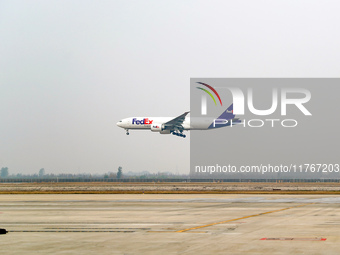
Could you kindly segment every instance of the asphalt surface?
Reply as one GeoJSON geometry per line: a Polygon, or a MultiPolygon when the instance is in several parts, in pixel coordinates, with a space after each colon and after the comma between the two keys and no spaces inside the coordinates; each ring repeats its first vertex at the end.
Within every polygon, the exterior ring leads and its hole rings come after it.
{"type": "Polygon", "coordinates": [[[3,254],[150,254],[339,254],[340,246],[340,196],[324,195],[274,195],[190,194],[112,194],[88,195],[84,194],[72,195],[63,194],[33,195],[0,195],[0,228],[5,228],[9,233],[0,236],[3,254]]]}

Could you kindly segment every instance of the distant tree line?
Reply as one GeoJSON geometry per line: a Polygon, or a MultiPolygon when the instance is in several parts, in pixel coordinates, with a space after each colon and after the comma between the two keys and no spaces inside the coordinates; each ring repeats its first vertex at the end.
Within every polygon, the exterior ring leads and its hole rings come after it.
{"type": "Polygon", "coordinates": [[[129,172],[125,174],[123,172],[123,167],[119,166],[116,173],[110,172],[103,174],[88,174],[86,173],[78,174],[62,173],[58,174],[50,173],[46,174],[45,168],[41,168],[37,173],[31,174],[25,174],[21,173],[15,174],[10,175],[8,167],[1,167],[0,178],[21,178],[23,179],[28,178],[42,178],[46,179],[61,178],[93,178],[116,179],[121,179],[125,178],[134,179],[147,179],[151,178],[160,179],[183,178],[184,179],[189,177],[189,175],[183,175],[175,174],[168,172],[148,173],[150,172],[145,171],[138,173],[129,172]]]}

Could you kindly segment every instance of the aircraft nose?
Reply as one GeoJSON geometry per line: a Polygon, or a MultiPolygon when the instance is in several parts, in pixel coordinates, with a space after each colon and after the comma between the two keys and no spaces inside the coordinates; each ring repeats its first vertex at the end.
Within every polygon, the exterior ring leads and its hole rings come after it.
{"type": "Polygon", "coordinates": [[[116,124],[119,128],[120,126],[121,128],[122,122],[118,122],[116,124]]]}

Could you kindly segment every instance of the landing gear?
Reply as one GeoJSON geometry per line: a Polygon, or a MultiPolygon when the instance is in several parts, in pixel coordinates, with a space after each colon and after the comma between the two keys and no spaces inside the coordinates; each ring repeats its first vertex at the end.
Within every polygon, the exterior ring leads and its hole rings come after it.
{"type": "Polygon", "coordinates": [[[182,132],[180,133],[176,132],[172,132],[173,135],[179,136],[185,138],[186,138],[186,134],[185,136],[182,132]]]}
{"type": "Polygon", "coordinates": [[[130,130],[126,129],[126,135],[129,135],[129,131],[130,130]]]}

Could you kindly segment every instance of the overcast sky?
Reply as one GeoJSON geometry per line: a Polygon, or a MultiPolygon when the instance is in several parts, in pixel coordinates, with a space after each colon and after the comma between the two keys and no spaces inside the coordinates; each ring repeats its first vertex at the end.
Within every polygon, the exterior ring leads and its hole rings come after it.
{"type": "Polygon", "coordinates": [[[43,167],[47,173],[103,173],[116,170],[121,165],[124,171],[169,171],[175,173],[189,173],[189,139],[170,135],[162,135],[148,131],[131,131],[127,137],[124,130],[116,126],[116,122],[123,118],[137,116],[178,116],[190,108],[189,86],[191,77],[339,77],[340,63],[340,4],[336,1],[256,1],[252,0],[246,1],[117,1],[30,1],[0,0],[0,167],[8,166],[10,173],[36,173],[43,167]]]}

